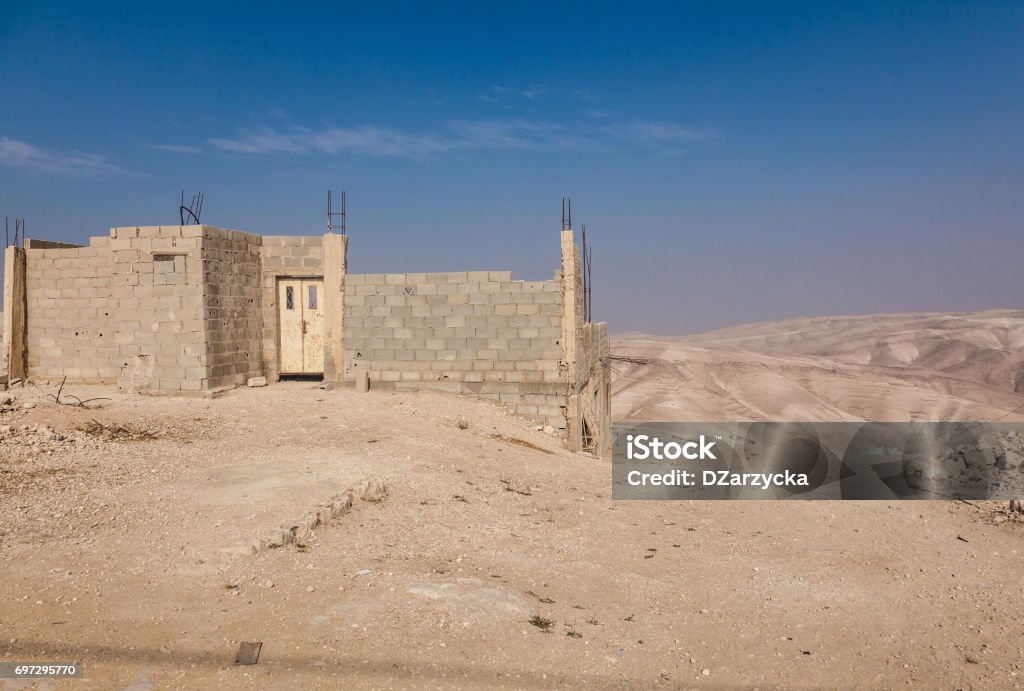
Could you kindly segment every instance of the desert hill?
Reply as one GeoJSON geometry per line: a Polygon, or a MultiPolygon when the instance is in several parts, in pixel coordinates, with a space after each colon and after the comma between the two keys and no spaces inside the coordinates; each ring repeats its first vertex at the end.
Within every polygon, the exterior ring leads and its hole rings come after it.
{"type": "Polygon", "coordinates": [[[612,338],[614,419],[653,420],[964,420],[1023,419],[1024,405],[1024,311],[995,310],[977,313],[925,313],[809,318],[745,325],[688,337],[663,337],[629,334],[612,338]]]}

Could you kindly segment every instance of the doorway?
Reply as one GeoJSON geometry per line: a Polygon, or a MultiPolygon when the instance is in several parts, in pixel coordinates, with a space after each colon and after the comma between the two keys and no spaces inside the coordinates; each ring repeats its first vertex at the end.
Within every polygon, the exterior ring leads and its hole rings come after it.
{"type": "Polygon", "coordinates": [[[309,375],[322,374],[324,354],[323,341],[323,278],[318,278],[290,279],[278,279],[278,298],[280,341],[280,375],[309,375]]]}

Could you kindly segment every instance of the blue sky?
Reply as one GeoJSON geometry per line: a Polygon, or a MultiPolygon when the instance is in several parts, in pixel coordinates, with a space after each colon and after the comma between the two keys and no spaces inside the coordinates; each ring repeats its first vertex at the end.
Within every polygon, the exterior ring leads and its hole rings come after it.
{"type": "Polygon", "coordinates": [[[178,194],[206,193],[203,222],[265,234],[309,234],[323,231],[326,189],[349,191],[350,271],[512,269],[519,278],[546,278],[557,268],[561,197],[573,195],[575,224],[586,223],[594,248],[594,314],[615,332],[692,333],[737,323],[816,315],[1024,306],[1024,4],[886,3],[518,4],[259,4],[217,7],[194,4],[0,3],[0,215],[26,218],[30,236],[75,241],[119,225],[176,224],[178,194]]]}

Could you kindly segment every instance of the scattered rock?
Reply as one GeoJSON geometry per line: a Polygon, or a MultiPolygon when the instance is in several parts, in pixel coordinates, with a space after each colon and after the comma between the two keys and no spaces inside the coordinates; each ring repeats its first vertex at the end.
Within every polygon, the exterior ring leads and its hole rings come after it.
{"type": "Polygon", "coordinates": [[[247,382],[247,386],[253,388],[258,387],[262,387],[267,386],[268,383],[266,377],[261,376],[249,378],[247,382]]]}
{"type": "Polygon", "coordinates": [[[1019,468],[1024,460],[1020,455],[1011,451],[1005,451],[997,458],[997,467],[1002,470],[1010,470],[1019,468]]]}
{"type": "Polygon", "coordinates": [[[383,481],[375,478],[375,479],[364,480],[354,487],[358,496],[365,501],[372,502],[382,501],[387,495],[387,488],[383,481]]]}

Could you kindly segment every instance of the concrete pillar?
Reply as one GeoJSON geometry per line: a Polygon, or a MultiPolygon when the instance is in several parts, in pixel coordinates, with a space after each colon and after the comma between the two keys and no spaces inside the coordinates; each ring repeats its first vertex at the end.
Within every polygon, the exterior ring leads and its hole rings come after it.
{"type": "Polygon", "coordinates": [[[344,290],[347,267],[347,236],[330,233],[323,236],[324,310],[324,381],[342,381],[344,366],[344,290]]]}
{"type": "Polygon", "coordinates": [[[572,230],[562,230],[561,236],[562,278],[562,342],[563,360],[567,369],[569,390],[574,393],[577,382],[577,337],[583,316],[578,310],[577,302],[579,298],[579,274],[578,257],[572,230]]]}
{"type": "Polygon", "coordinates": [[[582,306],[580,291],[579,259],[574,239],[574,233],[570,230],[562,230],[561,235],[562,272],[561,277],[562,309],[562,320],[561,339],[567,389],[566,424],[566,443],[569,451],[579,451],[582,446],[582,412],[577,390],[579,385],[578,358],[578,341],[582,320],[582,306]]]}
{"type": "Polygon", "coordinates": [[[7,365],[7,373],[10,380],[27,377],[27,340],[26,256],[24,248],[6,247],[4,258],[3,318],[4,322],[3,338],[7,365]]]}

